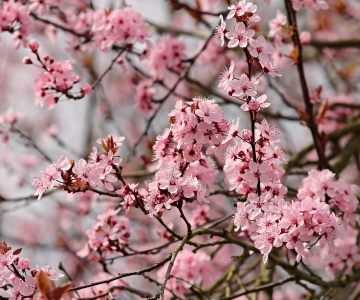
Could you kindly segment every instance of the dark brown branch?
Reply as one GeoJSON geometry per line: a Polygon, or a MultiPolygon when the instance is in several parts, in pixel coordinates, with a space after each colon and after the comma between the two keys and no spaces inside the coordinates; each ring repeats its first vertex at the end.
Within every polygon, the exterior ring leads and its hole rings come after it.
{"type": "Polygon", "coordinates": [[[318,155],[319,160],[318,165],[319,169],[329,168],[326,158],[323,144],[319,135],[317,126],[316,121],[314,117],[313,110],[313,106],[310,100],[309,90],[307,84],[304,71],[302,53],[302,45],[300,41],[297,25],[296,17],[296,13],[293,8],[291,0],[285,0],[286,10],[287,10],[288,18],[289,23],[293,30],[292,41],[293,39],[294,46],[298,51],[297,66],[300,82],[302,92],[306,110],[308,120],[307,121],[310,130],[314,141],[316,151],[318,155]]]}

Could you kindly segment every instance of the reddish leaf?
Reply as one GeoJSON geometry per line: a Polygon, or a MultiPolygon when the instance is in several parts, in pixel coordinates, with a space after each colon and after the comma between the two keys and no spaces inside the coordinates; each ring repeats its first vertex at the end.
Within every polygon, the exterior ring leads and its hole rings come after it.
{"type": "Polygon", "coordinates": [[[46,300],[53,300],[52,297],[52,291],[55,287],[54,283],[50,280],[49,276],[42,270],[40,270],[40,271],[36,276],[37,285],[40,292],[44,298],[46,300]]]}
{"type": "Polygon", "coordinates": [[[22,249],[23,248],[19,248],[13,251],[14,256],[15,255],[17,255],[21,253],[22,249]]]}
{"type": "Polygon", "coordinates": [[[69,282],[55,288],[52,293],[52,299],[55,300],[60,300],[63,294],[65,294],[68,290],[72,288],[73,284],[70,282],[69,282]]]}

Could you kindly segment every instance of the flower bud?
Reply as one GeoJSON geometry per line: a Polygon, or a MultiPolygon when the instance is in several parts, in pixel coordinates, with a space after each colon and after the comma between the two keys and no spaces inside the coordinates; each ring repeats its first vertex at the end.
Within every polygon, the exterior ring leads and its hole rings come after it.
{"type": "Polygon", "coordinates": [[[85,83],[81,88],[81,92],[84,94],[92,94],[93,92],[92,86],[88,83],[85,83]]]}
{"type": "Polygon", "coordinates": [[[241,134],[241,138],[246,141],[250,141],[252,136],[252,132],[249,130],[245,129],[243,130],[242,130],[241,134]]]}
{"type": "Polygon", "coordinates": [[[304,31],[302,32],[301,32],[300,36],[299,36],[301,44],[304,45],[309,44],[311,40],[311,34],[309,32],[305,31],[304,31]]]}
{"type": "Polygon", "coordinates": [[[24,57],[22,61],[24,64],[32,64],[32,61],[30,57],[24,57]]]}
{"type": "Polygon", "coordinates": [[[36,40],[32,39],[27,45],[30,50],[35,53],[36,53],[39,47],[39,43],[36,40]]]}

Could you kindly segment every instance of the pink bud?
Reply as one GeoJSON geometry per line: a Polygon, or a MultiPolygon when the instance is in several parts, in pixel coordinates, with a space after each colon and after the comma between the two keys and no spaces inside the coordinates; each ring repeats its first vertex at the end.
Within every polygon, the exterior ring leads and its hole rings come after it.
{"type": "Polygon", "coordinates": [[[311,34],[309,32],[305,31],[304,31],[302,32],[301,32],[300,36],[299,36],[301,44],[304,45],[309,44],[311,40],[311,34]]]}
{"type": "Polygon", "coordinates": [[[20,258],[18,262],[18,267],[23,270],[27,269],[28,267],[29,269],[30,264],[30,260],[25,258],[20,258]]]}
{"type": "Polygon", "coordinates": [[[24,57],[22,61],[24,64],[32,64],[32,61],[30,57],[24,57]]]}
{"type": "Polygon", "coordinates": [[[241,134],[241,138],[246,141],[250,141],[252,136],[252,132],[249,130],[245,129],[243,130],[242,130],[241,134]]]}
{"type": "Polygon", "coordinates": [[[36,53],[39,47],[39,43],[36,40],[32,39],[27,45],[30,50],[35,53],[36,53]]]}
{"type": "Polygon", "coordinates": [[[82,86],[81,91],[84,94],[92,94],[93,92],[92,86],[88,83],[86,83],[82,86]]]}
{"type": "Polygon", "coordinates": [[[116,61],[116,63],[120,65],[124,64],[124,62],[125,62],[123,57],[121,55],[116,61]]]}
{"type": "Polygon", "coordinates": [[[44,60],[46,61],[50,59],[50,56],[47,54],[46,53],[43,57],[44,60]]]}
{"type": "Polygon", "coordinates": [[[260,105],[256,100],[252,99],[251,99],[248,104],[249,109],[252,111],[258,111],[260,109],[260,105]]]}

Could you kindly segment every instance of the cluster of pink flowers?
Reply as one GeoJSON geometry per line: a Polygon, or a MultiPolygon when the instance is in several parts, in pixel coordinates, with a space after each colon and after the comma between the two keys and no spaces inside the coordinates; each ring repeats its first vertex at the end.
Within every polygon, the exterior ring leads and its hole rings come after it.
{"type": "MultiPolygon", "coordinates": [[[[275,48],[268,43],[263,36],[260,35],[256,40],[252,38],[255,34],[254,30],[248,28],[249,24],[261,21],[260,17],[255,14],[257,7],[250,2],[246,2],[245,0],[241,0],[228,7],[230,11],[226,19],[230,19],[234,18],[236,20],[236,24],[233,30],[229,30],[226,28],[226,24],[221,15],[221,21],[220,25],[216,27],[216,35],[221,41],[221,45],[224,45],[225,37],[229,40],[228,45],[229,48],[239,47],[244,49],[255,59],[261,64],[264,73],[269,73],[273,76],[280,76],[276,73],[277,67],[271,62],[270,57],[275,51],[275,48]]],[[[230,82],[233,78],[233,77],[227,82],[222,82],[223,88],[231,94],[240,90],[239,86],[234,82],[230,82]]],[[[250,88],[253,83],[249,83],[249,88],[250,88]]],[[[246,82],[242,82],[242,84],[247,84],[246,82]]],[[[236,94],[233,96],[242,96],[236,94]]],[[[231,74],[233,70],[229,70],[231,74]]]]}
{"type": "Polygon", "coordinates": [[[39,271],[42,270],[48,275],[50,280],[56,280],[64,275],[60,273],[50,265],[46,265],[43,267],[38,266],[34,269],[30,269],[30,259],[18,257],[22,250],[20,248],[14,251],[4,242],[0,242],[0,289],[4,289],[10,300],[14,300],[26,298],[29,299],[37,299],[42,297],[37,286],[36,278],[35,278],[39,271]]]}
{"type": "MultiPolygon", "coordinates": [[[[71,91],[75,84],[80,82],[81,80],[80,76],[72,74],[72,65],[69,60],[56,62],[46,53],[41,60],[38,52],[39,44],[35,40],[31,40],[28,44],[28,48],[36,55],[37,59],[41,66],[45,71],[44,73],[40,73],[34,81],[35,84],[34,89],[36,97],[36,104],[38,104],[42,107],[46,101],[48,109],[52,109],[61,98],[63,96],[69,99],[81,99],[87,94],[92,94],[93,92],[92,86],[88,83],[85,83],[81,88],[77,96],[71,91]]],[[[26,64],[33,64],[31,58],[26,57],[22,60],[26,64]]]]}
{"type": "Polygon", "coordinates": [[[321,267],[325,268],[325,269],[330,276],[335,277],[336,274],[342,270],[345,270],[345,274],[351,271],[354,266],[358,266],[360,263],[360,256],[359,247],[357,241],[357,231],[349,226],[344,233],[344,235],[341,239],[337,238],[335,241],[335,248],[324,247],[318,255],[314,256],[313,261],[320,259],[321,263],[321,267]]]}
{"type": "MultiPolygon", "coordinates": [[[[343,227],[337,214],[332,210],[339,211],[347,223],[354,224],[354,212],[356,208],[356,198],[354,194],[354,188],[340,181],[335,181],[331,172],[327,170],[321,172],[315,171],[310,172],[309,177],[303,181],[304,187],[299,190],[298,199],[292,202],[286,202],[284,198],[288,188],[281,184],[281,177],[284,173],[283,168],[278,165],[278,161],[286,162],[281,149],[275,144],[279,143],[278,132],[270,128],[266,120],[256,124],[257,111],[268,106],[266,94],[258,96],[255,90],[259,77],[265,74],[273,76],[280,76],[270,57],[276,50],[261,35],[256,40],[252,39],[256,31],[247,28],[251,22],[258,22],[260,18],[255,14],[256,6],[242,0],[230,6],[228,18],[235,18],[237,22],[233,31],[227,30],[225,23],[221,17],[221,23],[217,28],[217,34],[223,44],[225,37],[229,39],[228,48],[240,46],[245,54],[250,68],[249,73],[243,74],[238,78],[233,74],[235,65],[232,60],[230,67],[222,73],[219,87],[223,88],[229,95],[245,102],[240,108],[244,111],[249,111],[253,125],[251,130],[239,130],[239,119],[235,124],[230,126],[227,138],[222,142],[228,144],[225,154],[225,163],[224,167],[225,179],[230,189],[246,197],[244,202],[238,202],[234,220],[236,230],[247,230],[255,246],[262,253],[265,263],[272,248],[285,245],[289,249],[294,249],[297,254],[296,261],[306,260],[311,251],[311,247],[316,244],[322,247],[326,244],[333,248],[335,238],[341,235],[343,227]],[[251,72],[252,63],[249,59],[258,61],[262,68],[262,73],[256,79],[252,79],[251,72]]],[[[282,29],[286,22],[285,16],[278,12],[277,19],[270,21],[270,35],[282,43],[282,29]]]]}
{"type": "Polygon", "coordinates": [[[98,152],[95,146],[87,161],[81,158],[75,166],[75,162],[63,156],[57,161],[52,164],[48,164],[46,170],[42,171],[40,177],[32,180],[32,184],[36,191],[35,195],[39,195],[38,199],[40,199],[43,193],[47,190],[52,188],[57,181],[60,187],[70,192],[83,191],[97,187],[104,187],[111,192],[115,189],[112,184],[118,180],[117,176],[121,173],[121,169],[120,165],[122,160],[121,157],[115,155],[121,145],[121,141],[123,141],[125,137],[120,137],[110,134],[107,138],[97,140],[98,143],[102,145],[105,152],[98,152]]]}
{"type": "Polygon", "coordinates": [[[233,96],[240,100],[245,101],[245,105],[241,109],[246,110],[258,111],[261,107],[267,107],[271,104],[262,103],[266,101],[266,96],[255,98],[256,93],[253,87],[259,83],[259,78],[264,74],[268,74],[274,77],[282,75],[277,73],[278,69],[276,65],[271,59],[271,55],[275,53],[275,48],[261,35],[254,39],[252,38],[256,32],[252,29],[248,29],[249,24],[261,20],[255,13],[257,6],[244,1],[240,1],[229,7],[230,12],[228,18],[235,18],[237,22],[234,28],[231,32],[226,28],[226,24],[222,17],[220,25],[216,29],[217,35],[223,45],[225,37],[229,39],[228,48],[239,46],[245,51],[248,59],[257,60],[262,68],[262,73],[255,79],[251,79],[251,74],[242,74],[238,79],[233,73],[235,64],[232,60],[230,67],[222,73],[219,87],[223,88],[230,96],[233,96]]]}
{"type": "Polygon", "coordinates": [[[304,199],[309,198],[316,202],[322,202],[329,204],[332,210],[336,211],[338,215],[341,215],[346,224],[355,225],[355,212],[358,204],[358,200],[355,194],[358,190],[358,186],[347,184],[343,179],[335,180],[335,174],[328,170],[319,171],[317,170],[310,170],[308,177],[304,178],[302,182],[302,186],[299,190],[297,196],[299,200],[306,200],[304,199]]]}
{"type": "Polygon", "coordinates": [[[32,32],[32,26],[33,22],[31,17],[29,16],[30,12],[26,6],[19,2],[15,2],[14,0],[10,0],[10,1],[2,3],[2,7],[0,10],[0,28],[2,32],[5,31],[11,32],[15,41],[15,48],[17,49],[21,45],[26,46],[27,42],[27,38],[32,32]]]}
{"type": "MultiPolygon", "coordinates": [[[[146,29],[147,25],[143,20],[141,14],[132,10],[129,6],[124,9],[115,9],[110,11],[103,9],[91,10],[83,12],[76,16],[72,16],[72,20],[70,22],[70,27],[79,34],[83,34],[89,36],[93,46],[107,53],[116,44],[132,45],[137,42],[145,42],[150,35],[150,32],[146,29]]],[[[84,43],[88,43],[89,38],[80,38],[74,35],[72,43],[74,47],[78,47],[84,43]]]]}
{"type": "Polygon", "coordinates": [[[43,193],[47,190],[53,188],[54,184],[61,178],[65,181],[67,178],[68,171],[72,168],[72,163],[67,157],[61,156],[58,160],[51,164],[47,164],[47,168],[41,172],[40,177],[32,180],[32,185],[36,190],[35,195],[38,195],[38,201],[42,197],[43,193]]]}
{"type": "MultiPolygon", "coordinates": [[[[252,132],[245,129],[240,133],[238,129],[234,129],[234,135],[230,135],[232,143],[226,148],[224,170],[226,181],[230,189],[235,191],[240,194],[256,198],[257,189],[260,181],[260,187],[263,197],[268,194],[272,196],[277,196],[284,195],[287,190],[279,181],[284,172],[283,168],[277,164],[277,159],[282,162],[286,162],[284,155],[280,147],[275,144],[280,141],[278,138],[278,131],[270,128],[265,118],[260,125],[256,123],[255,138],[256,163],[251,149],[252,139],[252,132]],[[235,140],[239,133],[241,140],[235,140]]],[[[238,128],[238,123],[234,126],[238,128]]]]}
{"type": "Polygon", "coordinates": [[[283,159],[281,151],[275,144],[278,140],[276,132],[269,129],[265,120],[260,124],[256,124],[259,131],[257,134],[255,147],[257,155],[257,162],[253,161],[252,151],[244,130],[241,135],[241,140],[235,142],[227,148],[224,169],[229,187],[239,193],[247,196],[246,202],[238,202],[234,220],[236,230],[246,230],[251,233],[251,238],[254,242],[255,247],[259,249],[264,256],[264,262],[268,260],[268,255],[273,247],[279,247],[284,245],[289,249],[295,249],[298,262],[302,259],[306,262],[307,257],[311,252],[312,243],[314,237],[321,248],[327,243],[330,247],[334,247],[334,239],[340,235],[343,229],[339,217],[330,209],[335,207],[340,209],[346,222],[353,222],[353,215],[357,200],[353,193],[353,188],[341,182],[337,182],[333,179],[333,175],[329,170],[320,171],[311,171],[308,178],[304,179],[304,187],[299,190],[298,200],[294,202],[287,202],[283,199],[288,189],[280,183],[280,177],[283,173],[283,169],[276,165],[276,159],[283,159]],[[328,196],[328,205],[324,200],[328,196]]]}
{"type": "Polygon", "coordinates": [[[273,247],[279,247],[284,245],[289,249],[294,249],[297,254],[297,260],[307,262],[307,258],[311,253],[311,248],[314,244],[322,248],[327,244],[330,248],[335,249],[334,240],[343,233],[343,225],[339,216],[347,223],[353,224],[354,222],[357,200],[354,194],[356,186],[347,184],[341,180],[337,181],[333,178],[334,174],[327,170],[320,171],[312,170],[307,178],[302,181],[302,187],[299,191],[297,200],[290,202],[286,202],[283,197],[287,190],[280,183],[276,184],[277,192],[272,191],[274,184],[263,184],[263,176],[261,180],[263,186],[260,198],[254,193],[249,194],[246,203],[238,202],[234,222],[237,230],[247,230],[254,233],[251,236],[255,245],[264,256],[264,261],[267,261],[268,255],[273,247]],[[339,215],[331,210],[339,211],[339,215]]]}
{"type": "Polygon", "coordinates": [[[268,36],[270,37],[274,37],[275,47],[276,45],[277,50],[280,50],[282,46],[284,39],[284,28],[287,22],[287,19],[285,15],[279,10],[277,10],[277,13],[275,18],[269,21],[269,26],[270,30],[268,36]]]}
{"type": "Polygon", "coordinates": [[[116,210],[112,209],[105,213],[98,215],[97,219],[94,223],[92,228],[86,232],[89,240],[88,243],[89,250],[98,252],[101,255],[105,253],[120,252],[128,245],[128,241],[130,236],[130,230],[129,219],[124,216],[119,216],[117,215],[120,209],[116,210]]]}
{"type": "Polygon", "coordinates": [[[136,188],[138,184],[126,184],[121,188],[115,192],[123,196],[123,209],[125,209],[126,213],[128,213],[130,209],[130,207],[137,207],[138,204],[137,199],[137,198],[141,198],[141,195],[137,193],[136,188]]]}
{"type": "Polygon", "coordinates": [[[211,145],[207,150],[207,154],[213,153],[217,150],[220,155],[225,146],[222,142],[226,138],[229,128],[228,122],[224,117],[223,113],[219,106],[212,100],[208,100],[200,98],[195,98],[190,102],[185,102],[178,100],[173,111],[169,112],[169,116],[172,124],[170,129],[166,129],[162,134],[158,136],[156,142],[153,147],[154,153],[154,158],[159,161],[158,167],[160,168],[156,173],[153,181],[149,183],[146,189],[142,191],[146,204],[145,208],[149,211],[150,215],[157,214],[164,207],[168,209],[175,205],[183,205],[187,202],[191,202],[196,199],[200,202],[209,203],[206,197],[207,191],[206,186],[212,189],[215,177],[217,172],[212,160],[201,152],[203,145],[211,145]]]}
{"type": "MultiPolygon", "coordinates": [[[[169,290],[173,291],[177,296],[183,296],[187,292],[194,286],[207,285],[211,282],[211,276],[214,272],[210,263],[210,257],[205,253],[201,251],[194,253],[189,250],[185,249],[179,253],[171,270],[170,277],[166,285],[167,289],[165,291],[165,298],[170,299],[172,295],[169,290]]],[[[167,270],[168,264],[166,264],[158,271],[157,276],[161,282],[165,276],[167,270]]]]}
{"type": "Polygon", "coordinates": [[[147,64],[150,69],[150,73],[154,79],[158,79],[160,80],[164,79],[167,68],[177,71],[181,71],[183,66],[183,60],[187,58],[184,52],[186,45],[182,42],[175,38],[167,36],[162,36],[161,40],[157,41],[155,45],[152,45],[148,50],[148,59],[147,64]]]}

